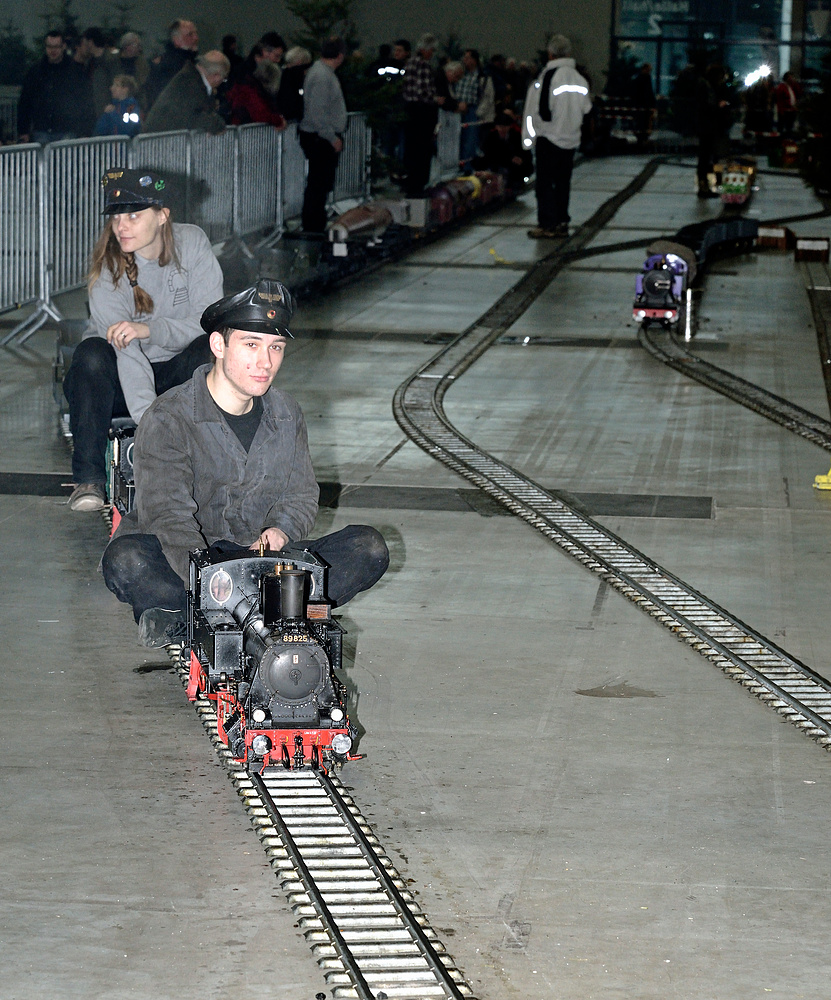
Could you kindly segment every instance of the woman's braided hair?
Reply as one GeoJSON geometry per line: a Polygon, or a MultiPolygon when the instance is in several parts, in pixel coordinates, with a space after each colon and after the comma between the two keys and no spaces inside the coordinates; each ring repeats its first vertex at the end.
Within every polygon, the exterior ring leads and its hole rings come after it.
{"type": "MultiPolygon", "coordinates": [[[[134,253],[126,253],[122,251],[113,229],[114,216],[110,216],[107,221],[92,251],[88,282],[88,293],[98,280],[105,268],[112,276],[113,286],[116,287],[125,274],[132,288],[135,313],[134,318],[152,313],[154,306],[153,298],[138,284],[138,265],[134,253]]],[[[158,259],[158,264],[161,268],[172,262],[179,264],[172,227],[169,214],[165,225],[161,227],[162,249],[158,259]]],[[[151,207],[145,210],[159,212],[163,209],[151,207]]]]}

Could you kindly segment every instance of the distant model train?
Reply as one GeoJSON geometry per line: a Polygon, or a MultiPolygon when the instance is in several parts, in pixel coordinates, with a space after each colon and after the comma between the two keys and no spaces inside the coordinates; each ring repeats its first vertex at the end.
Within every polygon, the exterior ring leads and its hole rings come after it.
{"type": "Polygon", "coordinates": [[[756,178],[756,161],[749,157],[738,157],[716,165],[716,175],[719,180],[719,192],[723,203],[730,205],[745,205],[752,196],[754,183],[756,178]]]}
{"type": "Polygon", "coordinates": [[[206,550],[191,554],[188,606],[189,700],[206,697],[215,704],[219,736],[236,759],[252,770],[273,766],[295,769],[310,766],[326,769],[350,759],[357,733],[347,717],[346,687],[336,675],[341,663],[342,627],[333,619],[325,594],[325,567],[313,554],[253,553],[216,557],[206,550]]]}
{"type": "Polygon", "coordinates": [[[758,221],[739,216],[734,218],[722,218],[685,227],[669,239],[659,239],[650,244],[644,264],[636,277],[632,317],[641,324],[659,323],[668,327],[678,327],[689,314],[692,287],[702,276],[710,259],[717,253],[746,250],[755,244],[758,234],[758,221]]]}
{"type": "Polygon", "coordinates": [[[633,315],[635,319],[647,325],[653,321],[668,326],[677,324],[685,302],[685,295],[688,283],[690,250],[679,246],[681,253],[668,251],[649,254],[644,264],[642,272],[637,275],[633,315]]]}
{"type": "Polygon", "coordinates": [[[410,199],[380,199],[368,202],[344,213],[326,226],[334,257],[346,257],[349,252],[349,244],[361,244],[372,247],[379,245],[390,226],[403,227],[405,242],[423,231],[434,232],[475,211],[515,195],[506,185],[505,175],[488,171],[478,171],[440,184],[429,190],[424,198],[410,199]]]}

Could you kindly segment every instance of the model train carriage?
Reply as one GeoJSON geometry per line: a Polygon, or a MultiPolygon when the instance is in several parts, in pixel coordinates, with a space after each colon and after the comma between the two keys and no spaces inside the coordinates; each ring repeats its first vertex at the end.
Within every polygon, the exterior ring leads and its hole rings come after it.
{"type": "Polygon", "coordinates": [[[744,205],[751,197],[756,176],[756,164],[749,158],[744,158],[740,160],[732,161],[716,165],[716,175],[719,180],[719,190],[723,204],[744,205]]]}
{"type": "Polygon", "coordinates": [[[291,769],[313,764],[324,767],[348,760],[355,735],[346,715],[346,690],[335,671],[340,667],[342,628],[333,620],[324,593],[324,565],[309,551],[301,557],[281,559],[280,554],[212,558],[208,551],[191,553],[189,600],[189,640],[191,660],[188,695],[193,701],[201,693],[216,702],[219,734],[236,758],[252,766],[282,765],[291,769]]]}

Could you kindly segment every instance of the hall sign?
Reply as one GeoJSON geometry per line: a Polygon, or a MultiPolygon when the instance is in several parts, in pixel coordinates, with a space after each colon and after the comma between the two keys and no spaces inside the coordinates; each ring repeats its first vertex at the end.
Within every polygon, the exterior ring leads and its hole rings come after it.
{"type": "Polygon", "coordinates": [[[620,33],[639,35],[661,35],[661,22],[665,20],[674,21],[687,18],[690,12],[690,0],[620,0],[620,33]]]}

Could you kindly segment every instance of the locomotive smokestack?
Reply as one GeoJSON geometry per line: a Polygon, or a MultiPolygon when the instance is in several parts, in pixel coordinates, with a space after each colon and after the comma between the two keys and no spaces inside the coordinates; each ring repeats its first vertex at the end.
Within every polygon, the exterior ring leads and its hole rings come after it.
{"type": "Polygon", "coordinates": [[[280,588],[280,613],[282,618],[297,619],[305,617],[305,589],[307,573],[305,570],[284,570],[279,574],[280,588]]]}

